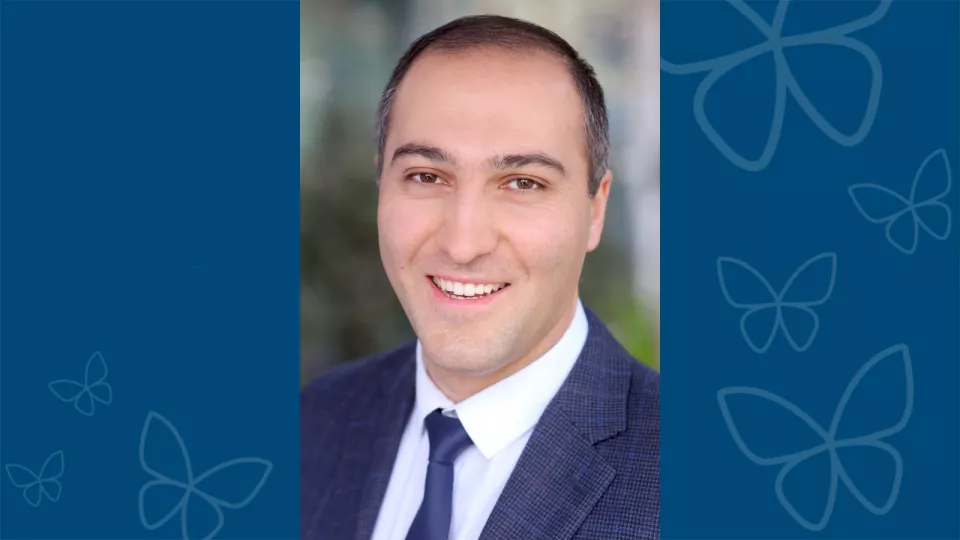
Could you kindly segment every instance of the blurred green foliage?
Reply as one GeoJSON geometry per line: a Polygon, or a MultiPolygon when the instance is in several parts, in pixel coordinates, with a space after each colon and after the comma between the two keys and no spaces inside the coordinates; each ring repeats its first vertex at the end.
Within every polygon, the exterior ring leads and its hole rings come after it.
{"type": "Polygon", "coordinates": [[[630,354],[645,364],[659,371],[659,342],[655,316],[638,301],[630,298],[619,303],[609,306],[610,316],[604,318],[611,332],[630,354]]]}

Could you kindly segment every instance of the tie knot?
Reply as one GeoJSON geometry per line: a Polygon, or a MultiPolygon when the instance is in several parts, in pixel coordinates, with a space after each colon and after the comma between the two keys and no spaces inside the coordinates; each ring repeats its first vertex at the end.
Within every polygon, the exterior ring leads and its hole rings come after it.
{"type": "Polygon", "coordinates": [[[441,409],[437,409],[429,414],[425,419],[425,423],[429,438],[430,444],[429,460],[433,463],[446,463],[451,464],[459,454],[473,443],[459,419],[442,415],[441,409]]]}

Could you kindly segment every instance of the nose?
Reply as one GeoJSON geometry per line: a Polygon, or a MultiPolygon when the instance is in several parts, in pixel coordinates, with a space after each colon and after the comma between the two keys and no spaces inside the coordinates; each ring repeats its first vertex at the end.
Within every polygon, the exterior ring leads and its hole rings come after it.
{"type": "Polygon", "coordinates": [[[465,265],[495,250],[498,241],[498,237],[492,205],[485,194],[477,190],[460,189],[445,200],[444,217],[438,236],[439,247],[454,263],[465,265]]]}

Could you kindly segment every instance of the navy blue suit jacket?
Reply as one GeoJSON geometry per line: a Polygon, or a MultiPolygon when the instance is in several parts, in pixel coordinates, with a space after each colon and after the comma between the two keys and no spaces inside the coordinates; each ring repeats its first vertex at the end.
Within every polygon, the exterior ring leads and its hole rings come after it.
{"type": "MultiPolygon", "coordinates": [[[[481,540],[634,540],[659,538],[659,374],[636,361],[619,345],[596,315],[586,309],[590,329],[587,340],[576,365],[539,420],[482,533],[481,540]]],[[[367,540],[371,537],[404,429],[415,401],[415,343],[409,343],[395,350],[338,366],[305,386],[301,395],[301,537],[310,540],[367,540]]]]}

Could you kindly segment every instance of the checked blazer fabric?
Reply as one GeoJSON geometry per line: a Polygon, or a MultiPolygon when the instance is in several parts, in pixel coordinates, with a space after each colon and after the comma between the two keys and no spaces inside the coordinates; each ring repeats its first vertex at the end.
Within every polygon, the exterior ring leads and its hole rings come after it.
{"type": "MultiPolygon", "coordinates": [[[[589,325],[588,338],[574,368],[538,422],[481,535],[481,540],[637,540],[660,539],[659,374],[638,362],[625,351],[593,312],[585,308],[589,325]]],[[[301,537],[305,540],[370,540],[405,426],[413,408],[415,395],[415,341],[396,349],[341,365],[310,382],[301,392],[301,537]]]]}

